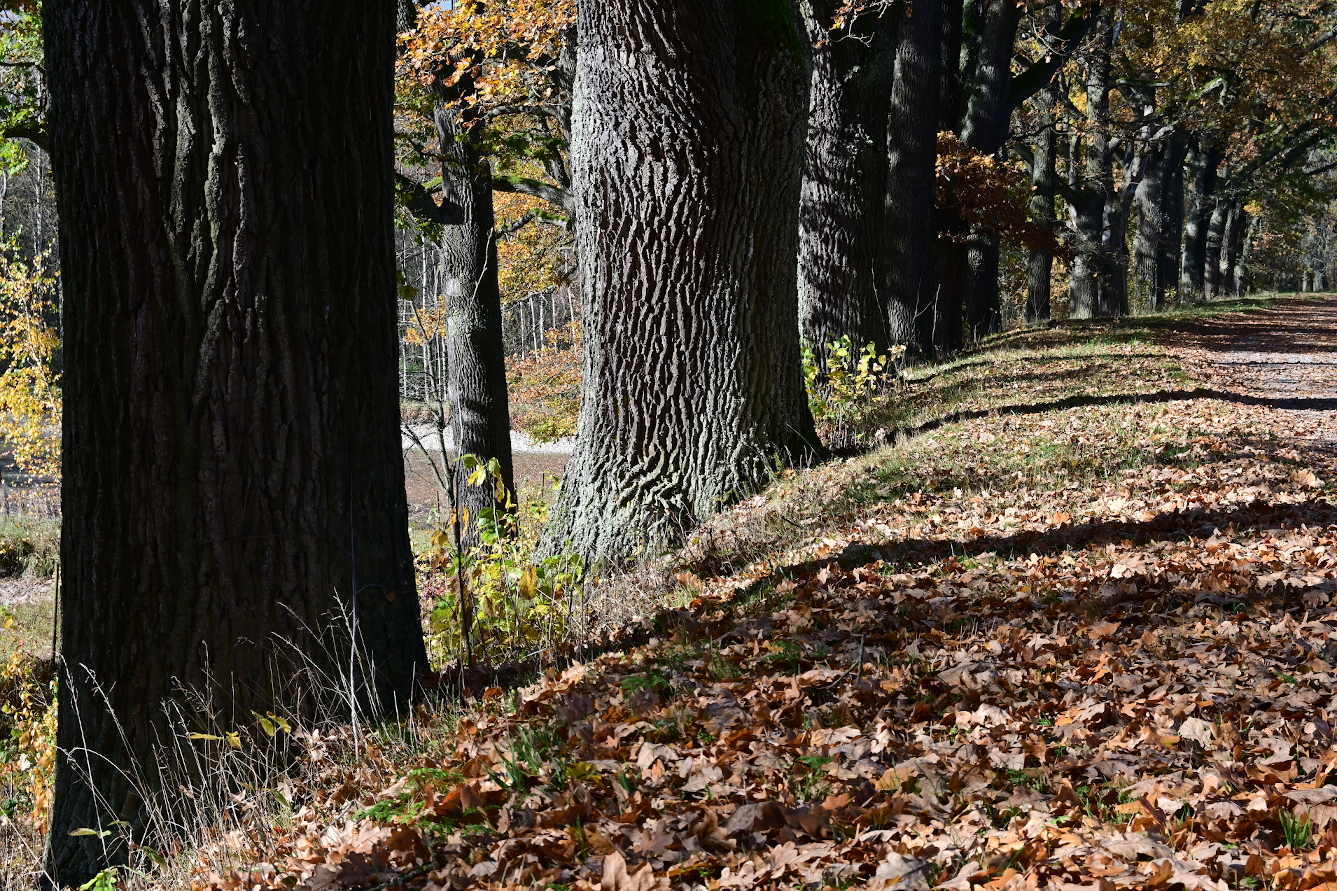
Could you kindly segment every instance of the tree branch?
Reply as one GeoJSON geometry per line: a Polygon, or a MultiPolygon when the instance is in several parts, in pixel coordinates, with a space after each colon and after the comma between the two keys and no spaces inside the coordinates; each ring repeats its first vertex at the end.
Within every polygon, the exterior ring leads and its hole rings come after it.
{"type": "Polygon", "coordinates": [[[396,171],[395,177],[397,190],[400,194],[405,208],[415,217],[422,221],[439,225],[458,225],[464,222],[463,209],[448,201],[438,204],[427,189],[422,184],[396,171]]]}
{"type": "Polygon", "coordinates": [[[1056,73],[1068,62],[1096,20],[1099,2],[1093,2],[1081,7],[1072,14],[1057,35],[1057,46],[1039,60],[1011,80],[1009,95],[1012,109],[1016,108],[1048,84],[1056,73]]]}
{"type": "Polygon", "coordinates": [[[6,127],[0,131],[0,137],[8,139],[15,139],[20,138],[28,140],[36,145],[44,152],[50,153],[48,136],[44,126],[36,123],[29,122],[6,127]]]}
{"type": "Polygon", "coordinates": [[[493,190],[502,192],[528,195],[545,200],[569,214],[573,211],[571,194],[565,190],[541,181],[522,177],[493,177],[493,190]]]}

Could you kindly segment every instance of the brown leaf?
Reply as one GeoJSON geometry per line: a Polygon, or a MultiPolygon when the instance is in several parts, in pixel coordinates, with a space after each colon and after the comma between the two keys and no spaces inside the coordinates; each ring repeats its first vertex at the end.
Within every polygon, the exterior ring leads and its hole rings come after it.
{"type": "Polygon", "coordinates": [[[600,887],[601,891],[668,891],[671,881],[666,877],[656,877],[650,863],[643,864],[641,868],[633,873],[628,871],[626,862],[621,853],[615,850],[603,857],[603,867],[600,887]]]}

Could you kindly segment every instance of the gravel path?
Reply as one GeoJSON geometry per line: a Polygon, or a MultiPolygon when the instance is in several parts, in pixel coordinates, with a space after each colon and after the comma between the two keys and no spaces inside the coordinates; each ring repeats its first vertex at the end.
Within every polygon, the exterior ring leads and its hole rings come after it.
{"type": "Polygon", "coordinates": [[[1265,405],[1289,415],[1291,431],[1305,438],[1337,443],[1337,296],[1317,301],[1293,301],[1253,313],[1222,316],[1198,322],[1188,328],[1176,351],[1206,384],[1223,393],[1265,405]]]}
{"type": "Polygon", "coordinates": [[[8,579],[0,579],[0,607],[10,607],[37,602],[50,596],[53,583],[50,579],[12,578],[8,579]]]}

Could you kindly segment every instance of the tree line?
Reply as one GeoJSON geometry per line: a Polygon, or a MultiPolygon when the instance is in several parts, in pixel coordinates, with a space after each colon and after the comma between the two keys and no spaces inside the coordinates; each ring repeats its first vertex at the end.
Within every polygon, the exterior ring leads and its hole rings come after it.
{"type": "Polygon", "coordinates": [[[205,726],[248,727],[270,714],[403,713],[428,668],[409,544],[399,439],[399,309],[394,220],[437,246],[448,343],[449,419],[459,452],[497,463],[485,485],[461,487],[455,508],[476,518],[512,480],[502,335],[496,195],[524,195],[539,202],[512,223],[567,233],[582,314],[585,386],[575,450],[539,552],[576,552],[594,567],[616,568],[663,550],[704,517],[757,490],[778,467],[823,456],[805,393],[801,351],[843,338],[917,360],[949,355],[1000,327],[1006,266],[1024,254],[1028,318],[1045,320],[1061,295],[1072,318],[1108,316],[1247,286],[1250,247],[1304,219],[1329,197],[1334,9],[1315,0],[1089,0],[1085,2],[685,0],[507,0],[420,7],[412,2],[306,3],[48,0],[40,11],[13,4],[15,20],[41,34],[43,58],[9,69],[9,132],[49,145],[59,218],[64,380],[60,752],[47,872],[55,885],[82,884],[161,826],[162,776],[149,768],[167,740],[201,737],[205,726]]]}

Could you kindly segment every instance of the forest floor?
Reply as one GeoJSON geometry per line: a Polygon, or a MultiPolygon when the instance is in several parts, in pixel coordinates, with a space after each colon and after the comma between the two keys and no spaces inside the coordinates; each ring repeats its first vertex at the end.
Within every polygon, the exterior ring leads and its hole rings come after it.
{"type": "Polygon", "coordinates": [[[955,364],[914,374],[887,410],[904,433],[901,444],[795,473],[699,530],[681,553],[621,586],[665,606],[645,631],[520,690],[480,689],[461,714],[427,716],[354,751],[346,734],[306,736],[306,773],[286,795],[296,806],[275,821],[256,808],[241,851],[232,835],[210,848],[195,887],[345,889],[511,887],[621,891],[676,888],[1072,889],[1312,888],[1337,881],[1337,757],[1331,721],[1337,702],[1337,506],[1337,299],[1285,301],[1244,314],[1166,317],[1054,328],[1001,338],[955,364]]]}
{"type": "MultiPolygon", "coordinates": [[[[236,792],[223,827],[191,849],[167,852],[169,879],[123,876],[123,887],[341,890],[537,887],[563,891],[648,891],[661,888],[948,889],[1308,888],[1337,882],[1337,757],[1331,721],[1337,702],[1337,298],[1245,301],[1233,308],[1004,334],[954,363],[913,370],[869,419],[893,445],[779,476],[766,491],[704,525],[676,555],[594,590],[590,607],[611,631],[579,664],[564,663],[520,689],[483,682],[465,700],[368,733],[334,726],[297,731],[298,769],[277,788],[236,792]]],[[[5,800],[0,822],[0,878],[22,875],[41,845],[5,800]]],[[[31,591],[0,591],[21,625],[0,635],[49,642],[50,611],[28,613],[31,591]]],[[[19,789],[20,775],[0,763],[0,791],[19,789]]]]}

